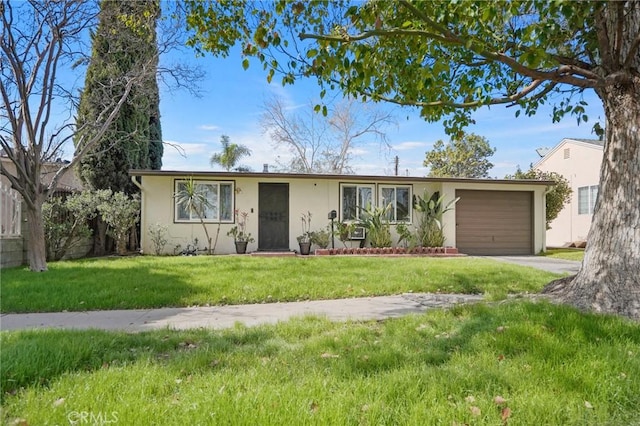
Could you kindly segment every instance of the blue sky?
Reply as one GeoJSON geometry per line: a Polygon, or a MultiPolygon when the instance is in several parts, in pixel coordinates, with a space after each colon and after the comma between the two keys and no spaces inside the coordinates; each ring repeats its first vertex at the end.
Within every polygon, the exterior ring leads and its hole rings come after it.
{"type": "MultiPolygon", "coordinates": [[[[262,67],[254,62],[248,70],[243,70],[240,56],[232,54],[227,58],[216,58],[210,55],[198,59],[190,50],[184,50],[185,61],[197,63],[206,73],[206,79],[199,84],[201,96],[197,98],[186,92],[170,92],[161,88],[161,121],[164,141],[182,147],[184,156],[171,146],[166,144],[162,170],[219,170],[219,166],[212,167],[208,161],[212,154],[220,150],[220,135],[229,135],[231,142],[247,145],[252,151],[252,156],[241,162],[260,172],[264,163],[275,165],[277,155],[287,156],[285,151],[275,149],[267,135],[262,134],[259,117],[264,100],[274,94],[282,97],[292,109],[318,99],[320,89],[315,80],[300,81],[284,88],[276,77],[269,85],[262,67]]],[[[589,104],[587,111],[590,121],[577,126],[575,118],[568,117],[559,123],[552,123],[550,106],[542,109],[533,117],[514,117],[515,110],[499,106],[479,110],[474,116],[476,124],[466,130],[486,137],[497,150],[491,160],[495,166],[490,172],[491,177],[503,178],[505,174],[513,173],[518,165],[525,169],[539,158],[534,149],[545,146],[552,147],[563,138],[596,138],[590,129],[598,119],[603,124],[604,115],[601,104],[594,93],[587,93],[585,99],[589,104]]],[[[392,149],[388,152],[381,149],[379,143],[363,141],[355,150],[352,164],[357,174],[388,175],[393,174],[393,157],[398,155],[400,175],[425,176],[428,171],[422,164],[426,153],[438,139],[449,140],[440,123],[428,123],[418,116],[417,109],[406,107],[402,108],[381,104],[382,108],[391,109],[397,116],[397,126],[388,127],[387,133],[392,149]]]]}

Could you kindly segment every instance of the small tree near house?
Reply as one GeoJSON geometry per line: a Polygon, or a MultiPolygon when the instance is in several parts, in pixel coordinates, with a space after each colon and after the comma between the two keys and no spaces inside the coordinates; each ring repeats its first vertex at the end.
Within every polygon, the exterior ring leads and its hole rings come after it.
{"type": "Polygon", "coordinates": [[[198,218],[201,224],[205,234],[207,242],[207,252],[210,256],[215,250],[220,230],[220,224],[218,224],[215,242],[212,247],[212,239],[209,234],[207,227],[204,221],[205,213],[205,209],[211,206],[206,193],[204,186],[197,184],[191,177],[178,184],[179,190],[174,194],[175,202],[187,211],[195,214],[198,218]]]}
{"type": "Polygon", "coordinates": [[[524,179],[545,180],[554,181],[555,185],[547,191],[545,199],[546,203],[546,227],[550,230],[550,223],[557,217],[564,207],[571,199],[572,190],[569,181],[561,175],[555,172],[546,172],[539,170],[533,168],[524,172],[518,167],[514,175],[507,175],[504,179],[524,179]]]}
{"type": "Polygon", "coordinates": [[[101,201],[98,205],[98,210],[104,220],[108,225],[107,233],[116,241],[116,250],[119,255],[125,255],[127,252],[127,245],[129,238],[129,233],[138,222],[140,217],[140,202],[139,195],[135,194],[131,197],[123,192],[113,192],[109,190],[100,190],[100,195],[101,201]]]}

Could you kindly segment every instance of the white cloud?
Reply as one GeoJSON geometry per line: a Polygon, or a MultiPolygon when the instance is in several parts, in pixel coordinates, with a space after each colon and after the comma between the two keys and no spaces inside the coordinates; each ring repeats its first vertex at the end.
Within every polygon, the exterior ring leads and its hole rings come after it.
{"type": "Polygon", "coordinates": [[[188,143],[169,140],[164,140],[165,145],[162,162],[163,162],[162,170],[206,170],[211,168],[208,164],[210,147],[205,143],[188,143]]]}
{"type": "Polygon", "coordinates": [[[212,131],[220,130],[221,129],[219,126],[213,125],[201,125],[197,127],[199,130],[212,131]]]}
{"type": "Polygon", "coordinates": [[[361,148],[350,148],[349,151],[349,153],[355,156],[359,156],[369,154],[369,151],[361,148]]]}
{"type": "Polygon", "coordinates": [[[396,150],[397,151],[402,151],[428,147],[432,145],[432,143],[428,142],[409,141],[405,141],[394,145],[392,145],[392,149],[396,150]]]}

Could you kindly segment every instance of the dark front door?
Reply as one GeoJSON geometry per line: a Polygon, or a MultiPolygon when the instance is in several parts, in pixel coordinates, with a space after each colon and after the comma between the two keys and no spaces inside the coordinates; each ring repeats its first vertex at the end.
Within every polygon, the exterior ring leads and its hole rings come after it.
{"type": "Polygon", "coordinates": [[[258,209],[259,219],[258,242],[258,250],[267,251],[289,250],[289,185],[280,183],[259,183],[259,192],[258,209]]]}

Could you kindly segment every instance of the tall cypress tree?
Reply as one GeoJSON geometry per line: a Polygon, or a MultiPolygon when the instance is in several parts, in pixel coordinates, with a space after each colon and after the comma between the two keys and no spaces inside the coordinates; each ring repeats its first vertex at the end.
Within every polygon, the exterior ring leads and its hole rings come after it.
{"type": "MultiPolygon", "coordinates": [[[[84,132],[92,132],[91,124],[102,120],[98,113],[104,110],[104,105],[121,98],[128,77],[143,75],[141,83],[134,86],[126,102],[121,108],[117,117],[110,129],[105,133],[101,141],[80,164],[78,172],[84,184],[91,189],[108,189],[130,193],[137,191],[127,175],[130,168],[160,169],[162,162],[162,143],[159,108],[159,94],[156,76],[158,57],[156,34],[156,22],[160,15],[159,0],[102,0],[100,7],[100,18],[98,28],[92,35],[92,56],[87,70],[84,90],[81,96],[76,125],[84,132]]],[[[80,138],[76,138],[76,150],[81,148],[80,138]]]]}

